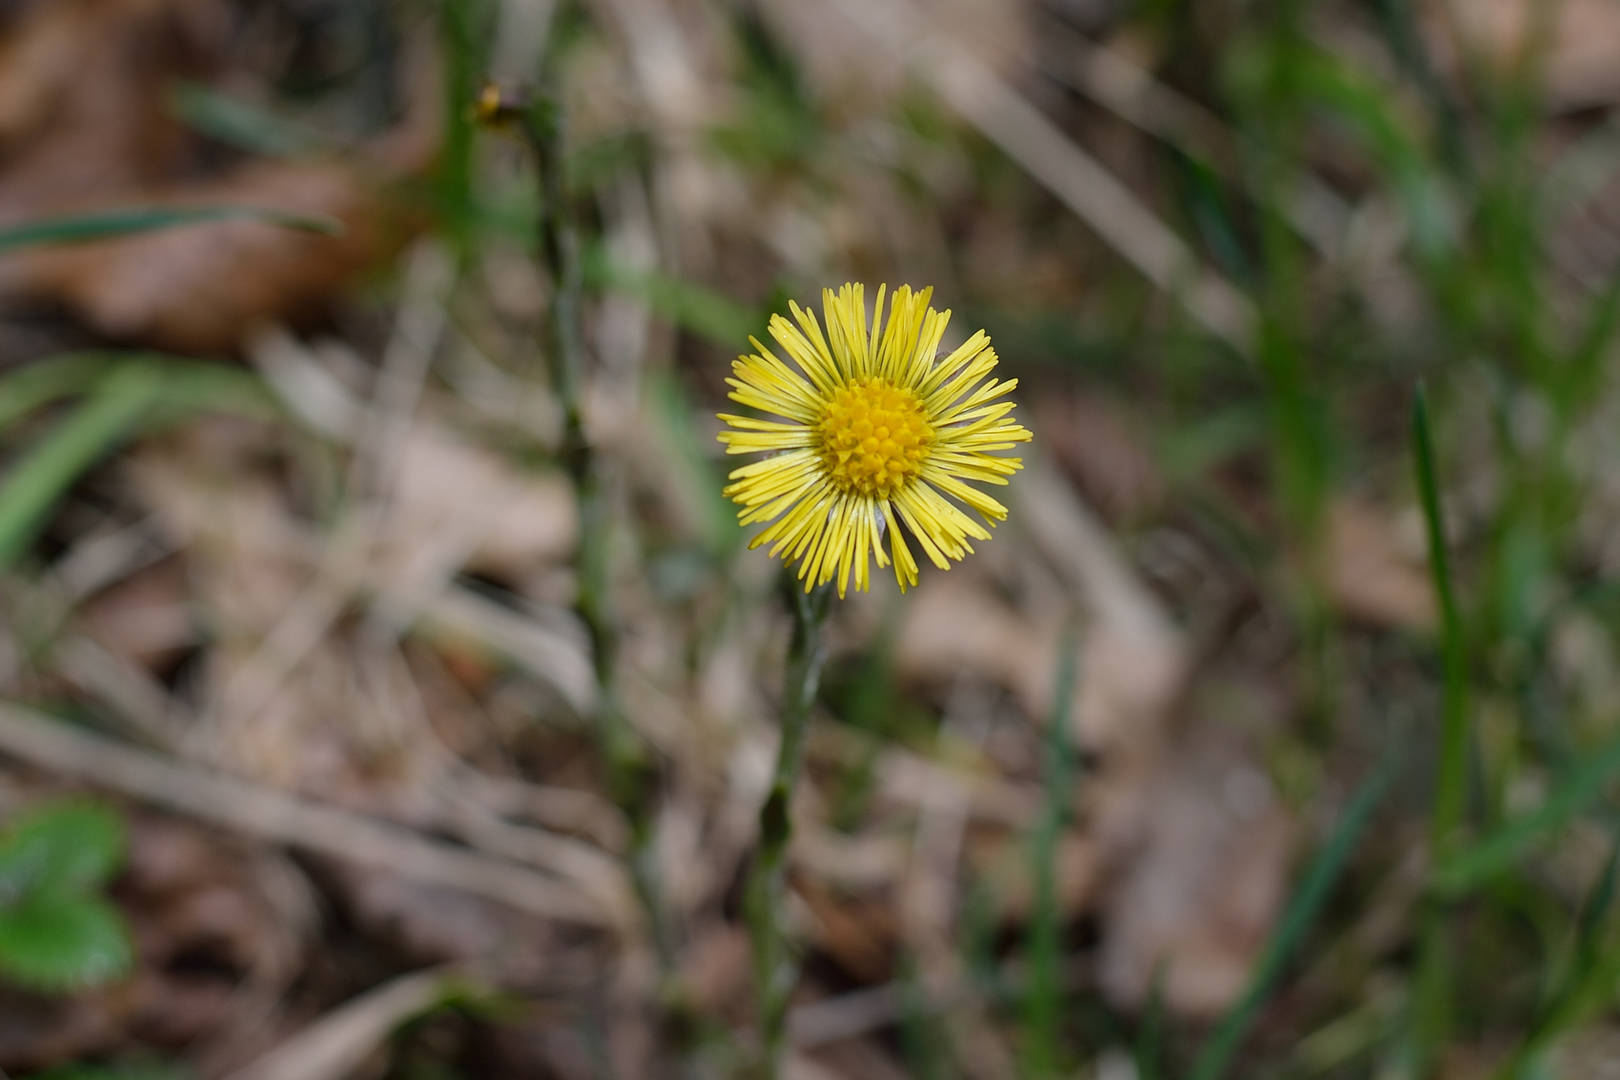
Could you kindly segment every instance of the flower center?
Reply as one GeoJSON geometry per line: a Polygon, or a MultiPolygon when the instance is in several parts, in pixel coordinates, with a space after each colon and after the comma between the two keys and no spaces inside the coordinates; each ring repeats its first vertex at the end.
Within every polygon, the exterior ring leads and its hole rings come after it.
{"type": "Polygon", "coordinates": [[[914,391],[878,376],[846,384],[829,395],[822,418],[816,427],[817,446],[832,482],[846,493],[885,498],[912,482],[928,457],[935,434],[914,391]]]}

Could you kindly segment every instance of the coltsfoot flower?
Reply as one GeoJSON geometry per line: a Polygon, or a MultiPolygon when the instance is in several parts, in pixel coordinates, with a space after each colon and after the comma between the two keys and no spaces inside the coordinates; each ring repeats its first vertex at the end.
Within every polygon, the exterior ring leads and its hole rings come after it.
{"type": "Polygon", "coordinates": [[[814,315],[791,303],[797,326],[774,314],[768,331],[798,368],[791,367],[751,337],[756,353],[735,361],[731,400],[785,419],[779,421],[720,414],[729,429],[718,435],[731,454],[764,452],[771,456],[734,470],[723,493],[741,505],[740,524],[771,522],[749,545],[773,544],[770,554],[799,564],[798,575],[808,589],[837,577],[839,594],[868,588],[870,555],[881,569],[892,562],[884,550],[885,532],[901,590],[918,582],[918,565],[902,533],[908,533],[941,570],[973,551],[969,539],[989,540],[989,531],[962,509],[967,506],[990,524],[1006,518],[1005,506],[965,481],[1001,485],[1022,466],[1021,459],[996,455],[1033,436],[1010,416],[1014,403],[1003,398],[1018,382],[986,379],[998,360],[982,330],[942,359],[937,353],[951,313],[929,307],[932,289],[897,288],[884,324],[885,285],[879,287],[869,331],[862,284],[846,284],[836,293],[823,290],[826,336],[814,315]]]}

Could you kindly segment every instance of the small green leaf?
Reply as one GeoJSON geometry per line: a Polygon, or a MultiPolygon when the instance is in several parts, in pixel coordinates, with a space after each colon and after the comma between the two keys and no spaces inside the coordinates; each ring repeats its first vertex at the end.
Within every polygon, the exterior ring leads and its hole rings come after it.
{"type": "Polygon", "coordinates": [[[303,214],[269,208],[246,206],[205,206],[201,207],[147,207],[85,213],[32,221],[0,229],[0,253],[32,246],[94,241],[161,229],[228,220],[254,221],[330,236],[342,235],[344,228],[342,223],[328,216],[303,214]]]}
{"type": "Polygon", "coordinates": [[[124,974],[133,964],[133,951],[120,913],[107,901],[99,897],[68,897],[40,894],[19,906],[0,914],[0,971],[23,985],[46,991],[63,991],[105,982],[124,974]]]}
{"type": "Polygon", "coordinates": [[[36,808],[9,825],[0,839],[0,908],[26,904],[33,895],[83,892],[107,882],[121,865],[125,848],[125,834],[122,822],[114,812],[95,803],[74,800],[59,802],[36,808]]]}

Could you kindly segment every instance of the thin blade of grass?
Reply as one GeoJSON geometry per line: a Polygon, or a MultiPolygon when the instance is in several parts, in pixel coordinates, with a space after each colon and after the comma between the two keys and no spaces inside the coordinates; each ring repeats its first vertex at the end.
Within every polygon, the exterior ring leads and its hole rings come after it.
{"type": "Polygon", "coordinates": [[[231,413],[257,419],[268,419],[284,416],[274,397],[256,373],[212,363],[176,360],[158,365],[164,376],[162,392],[143,421],[142,431],[150,431],[203,411],[231,413]]]}
{"type": "Polygon", "coordinates": [[[1496,1080],[1525,1080],[1545,1074],[1536,1068],[1550,1048],[1567,1031],[1583,1021],[1592,1009],[1612,999],[1613,988],[1620,971],[1620,942],[1604,932],[1610,928],[1608,917],[1615,894],[1616,867],[1620,860],[1620,838],[1616,839],[1607,861],[1582,908],[1578,922],[1575,961],[1558,992],[1516,1050],[1495,1074],[1496,1080]]]}
{"type": "Polygon", "coordinates": [[[27,547],[53,505],[87,468],[133,433],[205,410],[224,410],[260,417],[275,415],[273,401],[254,375],[217,365],[138,354],[120,359],[116,354],[74,354],[43,362],[43,376],[26,370],[0,383],[0,425],[27,410],[21,407],[91,390],[89,397],[19,457],[0,482],[0,570],[12,564],[27,547]]]}
{"type": "Polygon", "coordinates": [[[340,236],[345,229],[341,222],[328,216],[303,214],[262,207],[240,206],[206,206],[202,207],[139,207],[62,216],[32,221],[0,229],[0,253],[40,245],[88,242],[155,230],[229,220],[251,221],[329,236],[340,236]]]}
{"type": "Polygon", "coordinates": [[[1454,173],[1467,169],[1469,153],[1464,133],[1461,108],[1445,82],[1440,77],[1426,45],[1412,0],[1375,0],[1374,6],[1386,41],[1400,66],[1431,101],[1438,123],[1436,140],[1441,159],[1454,173]]]}
{"type": "Polygon", "coordinates": [[[1604,786],[1620,768],[1620,740],[1615,740],[1561,778],[1553,787],[1555,794],[1535,810],[1503,824],[1476,844],[1455,853],[1442,862],[1435,876],[1435,887],[1444,894],[1455,895],[1468,891],[1508,867],[1541,837],[1562,827],[1601,795],[1604,786]]]}
{"type": "Polygon", "coordinates": [[[1142,1013],[1140,1024],[1133,1049],[1133,1059],[1136,1065],[1138,1080],[1166,1080],[1165,1058],[1166,1030],[1164,992],[1165,965],[1162,959],[1153,969],[1147,1000],[1142,1013]]]}
{"type": "Polygon", "coordinates": [[[50,509],[82,472],[128,435],[161,391],[161,376],[154,366],[136,363],[120,368],[103,380],[96,392],[31,448],[0,483],[0,569],[11,565],[25,550],[50,509]]]}
{"type": "Polygon", "coordinates": [[[285,158],[308,154],[322,149],[325,143],[319,134],[297,123],[287,120],[264,108],[219,92],[201,84],[182,81],[174,87],[169,96],[170,111],[179,119],[195,130],[227,144],[255,154],[285,158]]]}
{"type": "Polygon", "coordinates": [[[1371,157],[1377,162],[1406,212],[1417,254],[1427,263],[1442,259],[1456,249],[1458,225],[1437,171],[1433,167],[1420,133],[1406,121],[1397,99],[1385,86],[1329,53],[1311,53],[1301,68],[1304,90],[1347,124],[1362,140],[1371,157]]]}
{"type": "Polygon", "coordinates": [[[1224,1017],[1201,1052],[1190,1075],[1193,1080],[1217,1080],[1223,1076],[1263,1004],[1327,900],[1359,838],[1397,772],[1398,759],[1392,755],[1359,788],[1329,840],[1311,862],[1275,931],[1258,961],[1246,992],[1224,1017]]]}
{"type": "Polygon", "coordinates": [[[1413,441],[1417,481],[1424,515],[1431,577],[1441,609],[1443,684],[1441,760],[1435,799],[1435,816],[1432,835],[1439,855],[1460,823],[1464,811],[1468,744],[1466,701],[1467,660],[1464,635],[1454,593],[1434,458],[1426,391],[1420,383],[1413,398],[1413,441]]]}
{"type": "MultiPolygon", "coordinates": [[[[1447,858],[1464,815],[1471,732],[1467,712],[1467,666],[1466,643],[1452,585],[1425,388],[1420,382],[1413,397],[1412,430],[1415,473],[1425,520],[1431,577],[1441,610],[1443,682],[1440,745],[1430,840],[1432,856],[1439,862],[1447,858]]],[[[1431,895],[1423,902],[1409,1062],[1419,1074],[1444,1040],[1449,1023],[1451,970],[1448,914],[1440,897],[1431,895]]]]}
{"type": "Polygon", "coordinates": [[[34,410],[55,400],[85,392],[95,385],[117,361],[115,353],[94,352],[65,354],[35,361],[0,378],[0,431],[34,410]]]}
{"type": "Polygon", "coordinates": [[[1077,676],[1076,667],[1077,644],[1072,630],[1060,638],[1060,655],[1049,720],[1045,760],[1046,800],[1041,821],[1035,835],[1032,854],[1035,883],[1034,909],[1026,945],[1029,978],[1024,997],[1026,1075],[1037,1079],[1059,1075],[1059,1035],[1062,1007],[1062,989],[1060,981],[1061,919],[1056,892],[1055,865],[1057,846],[1069,814],[1074,784],[1073,756],[1067,731],[1077,676]]]}
{"type": "Polygon", "coordinates": [[[91,392],[115,368],[135,362],[154,365],[164,373],[164,390],[154,419],[160,422],[174,413],[185,414],[198,409],[226,410],[251,416],[268,417],[276,414],[274,400],[256,375],[228,366],[151,353],[108,351],[65,353],[35,361],[0,378],[0,431],[33,411],[58,400],[91,392]]]}
{"type": "Polygon", "coordinates": [[[1590,956],[1596,948],[1597,937],[1612,906],[1616,891],[1616,871],[1620,866],[1620,836],[1617,836],[1605,865],[1587,901],[1583,906],[1578,924],[1579,951],[1584,955],[1590,956]]]}
{"type": "Polygon", "coordinates": [[[1612,273],[1609,280],[1589,305],[1585,326],[1567,362],[1558,388],[1563,394],[1562,408],[1572,411],[1581,401],[1591,401],[1600,390],[1605,371],[1604,360],[1609,356],[1609,347],[1620,327],[1620,273],[1612,273]]]}

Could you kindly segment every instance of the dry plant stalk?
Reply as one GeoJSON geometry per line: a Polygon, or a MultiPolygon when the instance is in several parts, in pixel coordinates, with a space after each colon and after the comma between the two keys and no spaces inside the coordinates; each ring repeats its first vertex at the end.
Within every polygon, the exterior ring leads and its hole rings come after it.
{"type": "Polygon", "coordinates": [[[579,525],[579,568],[575,611],[589,635],[597,694],[595,710],[608,768],[610,795],[629,821],[632,835],[629,865],[652,939],[666,973],[673,965],[673,953],[663,929],[662,908],[650,858],[654,764],[648,750],[621,711],[614,689],[618,636],[610,595],[612,522],[611,496],[602,465],[585,432],[585,350],[581,325],[583,278],[579,239],[569,211],[564,178],[565,115],[560,97],[544,87],[509,94],[492,82],[485,85],[475,106],[475,116],[488,126],[515,131],[533,154],[539,187],[539,246],[542,268],[550,282],[546,352],[563,413],[561,458],[576,491],[579,525]]]}

